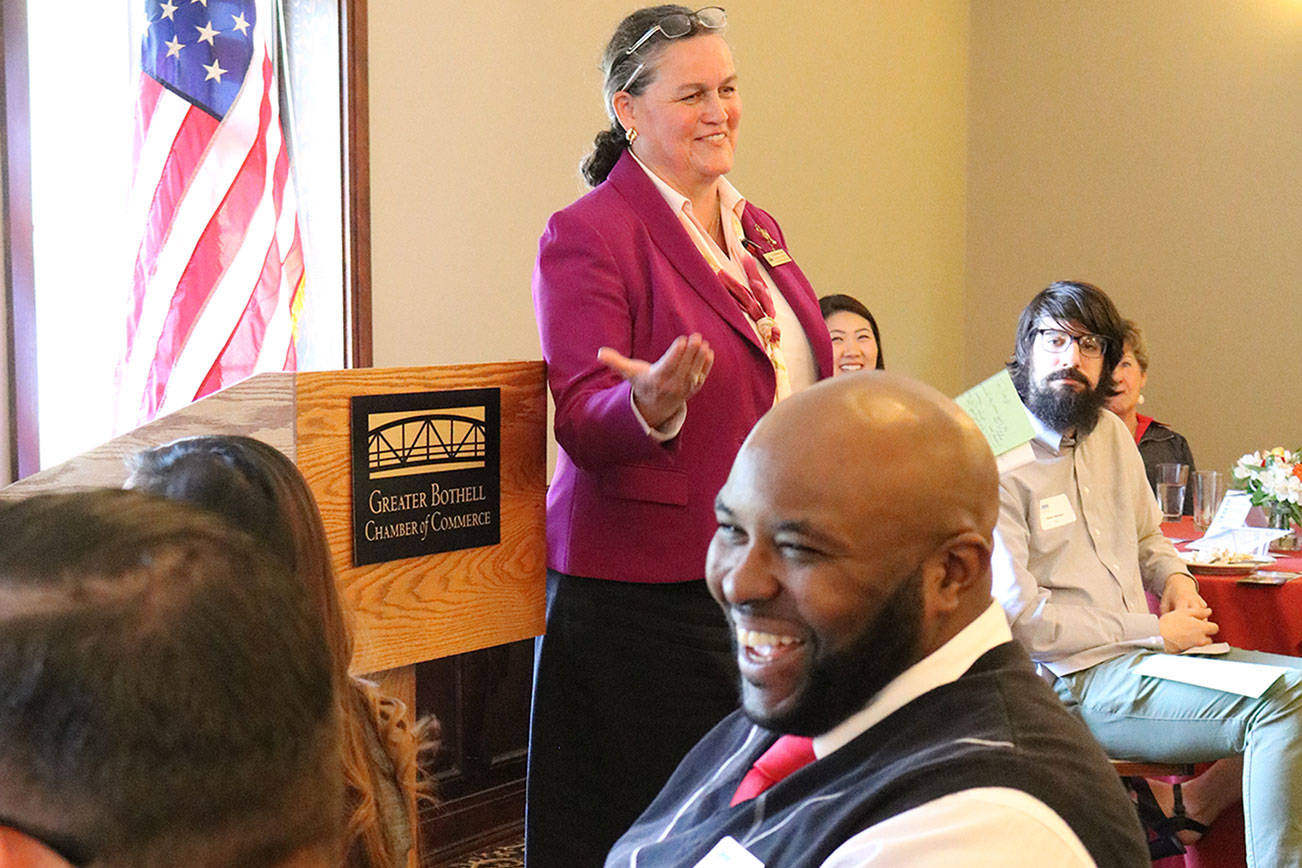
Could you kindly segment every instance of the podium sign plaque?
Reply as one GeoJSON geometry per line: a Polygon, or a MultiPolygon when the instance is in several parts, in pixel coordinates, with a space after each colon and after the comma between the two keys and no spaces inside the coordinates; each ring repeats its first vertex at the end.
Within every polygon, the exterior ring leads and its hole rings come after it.
{"type": "Polygon", "coordinates": [[[500,391],[492,388],[359,396],[350,399],[353,556],[354,567],[500,543],[500,391]]]}

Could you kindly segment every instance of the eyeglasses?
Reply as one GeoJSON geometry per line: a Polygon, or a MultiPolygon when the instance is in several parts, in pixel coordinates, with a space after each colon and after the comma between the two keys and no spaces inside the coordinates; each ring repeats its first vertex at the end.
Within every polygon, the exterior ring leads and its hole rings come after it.
{"type": "Polygon", "coordinates": [[[1036,338],[1041,348],[1055,354],[1067,352],[1073,342],[1078,346],[1080,354],[1083,358],[1099,358],[1103,355],[1107,345],[1107,337],[1095,334],[1074,335],[1061,329],[1044,328],[1036,330],[1036,338]]]}
{"type": "MultiPolygon", "coordinates": [[[[702,8],[690,13],[672,13],[665,16],[652,26],[629,48],[624,50],[625,57],[633,54],[657,33],[661,34],[667,39],[677,39],[692,32],[694,22],[709,30],[722,29],[727,23],[726,11],[722,7],[712,6],[702,8]]],[[[620,90],[626,90],[644,69],[645,63],[639,63],[620,90]]]]}

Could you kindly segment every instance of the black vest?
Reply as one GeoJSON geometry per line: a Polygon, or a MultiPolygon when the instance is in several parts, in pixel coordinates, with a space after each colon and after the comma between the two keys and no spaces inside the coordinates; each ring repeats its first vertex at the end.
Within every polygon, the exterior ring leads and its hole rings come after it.
{"type": "Polygon", "coordinates": [[[656,799],[611,851],[606,866],[627,866],[635,848],[638,867],[695,865],[725,836],[731,836],[771,868],[818,866],[839,846],[862,830],[934,799],[976,787],[1003,787],[1023,791],[1045,803],[1071,827],[1100,868],[1150,865],[1148,850],[1133,807],[1098,744],[1035,673],[1021,647],[1009,641],[988,651],[958,680],[929,691],[888,716],[842,748],[789,776],[761,796],[732,808],[727,804],[750,764],[774,742],[776,734],[756,727],[739,711],[724,719],[689,753],[656,799]]]}

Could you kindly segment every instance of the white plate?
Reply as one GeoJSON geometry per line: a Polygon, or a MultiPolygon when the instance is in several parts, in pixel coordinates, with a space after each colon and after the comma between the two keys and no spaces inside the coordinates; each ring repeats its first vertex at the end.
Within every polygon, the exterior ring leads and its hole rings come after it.
{"type": "Polygon", "coordinates": [[[1216,562],[1210,563],[1202,563],[1191,561],[1186,561],[1187,568],[1194,574],[1202,573],[1208,575],[1246,575],[1261,567],[1275,564],[1274,559],[1254,559],[1223,563],[1216,562]]]}

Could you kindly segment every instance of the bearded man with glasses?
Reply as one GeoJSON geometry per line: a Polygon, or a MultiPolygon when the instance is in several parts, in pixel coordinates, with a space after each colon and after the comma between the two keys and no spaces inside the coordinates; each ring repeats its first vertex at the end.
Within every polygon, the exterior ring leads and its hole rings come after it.
{"type": "Polygon", "coordinates": [[[1124,321],[1105,292],[1088,283],[1058,282],[1039,293],[1021,314],[1014,358],[1007,364],[1036,435],[1031,442],[1035,460],[1002,472],[991,589],[1006,611],[1014,637],[1021,641],[1043,675],[1113,757],[1159,762],[1190,762],[1229,757],[1179,790],[1159,789],[1162,816],[1154,824],[1173,847],[1196,839],[1216,816],[1239,796],[1239,753],[1245,757],[1242,785],[1249,866],[1302,866],[1302,772],[1302,673],[1296,658],[1230,649],[1228,659],[1282,665],[1289,670],[1256,698],[1136,674],[1136,667],[1155,652],[1175,653],[1210,644],[1218,628],[1183,560],[1162,533],[1160,513],[1134,441],[1122,420],[1102,407],[1114,388],[1112,372],[1124,352],[1124,321]],[[1145,589],[1161,599],[1159,615],[1149,613],[1145,589]]]}

